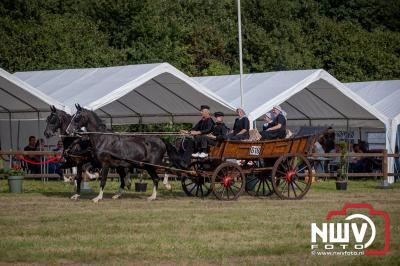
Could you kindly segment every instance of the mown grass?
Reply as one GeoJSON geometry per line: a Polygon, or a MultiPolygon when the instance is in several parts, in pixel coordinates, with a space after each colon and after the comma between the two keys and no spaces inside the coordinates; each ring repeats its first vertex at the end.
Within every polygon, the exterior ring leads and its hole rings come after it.
{"type": "MultiPolygon", "coordinates": [[[[23,194],[8,194],[6,180],[0,180],[0,264],[97,264],[108,265],[127,264],[150,265],[160,264],[165,265],[230,265],[234,264],[255,265],[334,265],[341,264],[364,265],[400,265],[399,237],[400,205],[400,188],[399,184],[388,190],[377,189],[378,181],[350,181],[348,191],[336,191],[334,181],[314,183],[311,190],[302,201],[282,201],[274,197],[267,199],[258,199],[244,195],[234,202],[220,202],[211,197],[206,199],[190,198],[184,196],[179,183],[173,183],[174,191],[170,192],[161,188],[158,200],[149,203],[146,199],[150,192],[144,194],[129,192],[120,200],[111,200],[112,192],[116,191],[118,182],[107,183],[105,199],[97,205],[90,201],[97,193],[83,194],[82,199],[76,202],[68,199],[74,187],[58,182],[25,181],[23,194]],[[383,257],[345,257],[339,256],[331,257],[311,256],[310,251],[310,222],[322,223],[328,211],[341,209],[344,203],[371,203],[376,209],[388,211],[391,219],[391,251],[383,257]]],[[[94,182],[90,185],[97,191],[98,184],[94,182]]],[[[381,244],[382,240],[377,240],[377,246],[381,244]]]]}

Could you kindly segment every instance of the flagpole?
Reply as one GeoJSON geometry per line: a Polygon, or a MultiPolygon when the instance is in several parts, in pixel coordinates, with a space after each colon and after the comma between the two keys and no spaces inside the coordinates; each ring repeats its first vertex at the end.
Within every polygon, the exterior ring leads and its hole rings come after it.
{"type": "Polygon", "coordinates": [[[238,28],[239,46],[239,55],[240,73],[240,102],[241,108],[244,108],[243,101],[243,72],[242,47],[242,43],[241,24],[241,15],[240,0],[237,1],[238,15],[238,28]]]}

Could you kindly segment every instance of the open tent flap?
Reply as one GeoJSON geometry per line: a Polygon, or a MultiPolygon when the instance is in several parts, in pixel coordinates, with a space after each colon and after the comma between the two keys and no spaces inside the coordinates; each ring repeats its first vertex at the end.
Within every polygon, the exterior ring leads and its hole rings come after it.
{"type": "Polygon", "coordinates": [[[39,114],[39,118],[45,117],[45,115],[40,115],[41,112],[49,112],[49,105],[55,105],[58,109],[66,110],[65,106],[49,97],[45,94],[14,76],[0,68],[0,111],[2,114],[7,113],[12,113],[12,118],[19,119],[37,119],[39,114]],[[17,115],[21,113],[24,115],[17,115]]]}
{"type": "Polygon", "coordinates": [[[0,134],[1,148],[4,150],[12,149],[17,150],[23,150],[28,143],[29,136],[34,136],[37,138],[35,139],[42,138],[45,140],[46,145],[54,145],[50,147],[53,147],[57,142],[58,136],[53,137],[47,140],[44,135],[44,130],[46,126],[46,122],[43,120],[39,121],[35,120],[14,120],[10,122],[2,120],[0,123],[0,134]],[[10,129],[10,124],[11,126],[11,132],[10,129]]]}
{"type": "Polygon", "coordinates": [[[1,136],[0,140],[2,149],[18,148],[25,147],[20,144],[24,141],[31,135],[41,138],[43,138],[44,120],[50,112],[49,105],[53,105],[62,110],[69,110],[65,106],[57,101],[2,69],[0,69],[0,126],[1,136]]]}

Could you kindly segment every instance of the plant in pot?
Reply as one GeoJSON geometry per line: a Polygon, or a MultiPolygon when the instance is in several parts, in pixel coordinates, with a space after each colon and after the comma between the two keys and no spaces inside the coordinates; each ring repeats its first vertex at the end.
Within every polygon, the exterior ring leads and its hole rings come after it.
{"type": "Polygon", "coordinates": [[[147,183],[145,182],[143,182],[143,177],[148,177],[148,176],[147,172],[143,172],[138,175],[139,177],[139,182],[135,182],[135,191],[138,192],[146,192],[147,188],[147,183]]]}
{"type": "Polygon", "coordinates": [[[21,167],[22,166],[17,165],[13,165],[12,168],[8,169],[6,172],[6,174],[8,177],[9,192],[14,193],[21,193],[23,190],[23,186],[24,172],[21,167]]]}
{"type": "Polygon", "coordinates": [[[338,144],[340,149],[340,153],[341,153],[337,167],[337,172],[336,189],[339,190],[347,190],[348,172],[347,147],[348,149],[347,143],[344,141],[340,141],[338,144]]]}

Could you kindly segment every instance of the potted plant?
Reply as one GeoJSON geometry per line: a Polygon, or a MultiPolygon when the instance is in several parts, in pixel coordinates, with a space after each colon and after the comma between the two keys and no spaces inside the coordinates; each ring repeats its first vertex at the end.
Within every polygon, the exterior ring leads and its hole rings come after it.
{"type": "Polygon", "coordinates": [[[14,193],[21,193],[23,190],[23,186],[24,172],[21,167],[22,166],[17,165],[13,165],[12,168],[8,169],[6,172],[6,174],[8,177],[9,192],[14,193]]]}
{"type": "Polygon", "coordinates": [[[147,177],[147,173],[148,172],[144,173],[143,172],[139,174],[139,182],[135,182],[135,191],[138,192],[146,192],[147,188],[147,183],[142,181],[142,180],[144,176],[147,177]]]}
{"type": "Polygon", "coordinates": [[[336,189],[339,190],[347,190],[348,172],[347,147],[348,149],[347,144],[345,141],[340,141],[338,144],[340,149],[340,153],[341,153],[338,165],[337,166],[337,172],[336,189]]]}

